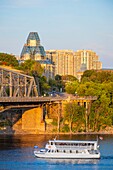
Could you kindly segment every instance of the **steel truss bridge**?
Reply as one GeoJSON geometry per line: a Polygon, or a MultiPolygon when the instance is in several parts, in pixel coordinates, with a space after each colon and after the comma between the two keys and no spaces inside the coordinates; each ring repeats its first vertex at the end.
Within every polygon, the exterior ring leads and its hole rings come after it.
{"type": "Polygon", "coordinates": [[[20,108],[24,108],[28,107],[28,108],[32,107],[36,107],[40,105],[43,105],[47,103],[62,101],[62,98],[58,97],[57,98],[47,97],[39,97],[39,91],[38,87],[40,87],[36,85],[34,77],[30,76],[20,73],[20,71],[13,69],[9,69],[8,67],[4,67],[0,66],[0,113],[10,109],[20,108]]]}
{"type": "Polygon", "coordinates": [[[38,91],[37,86],[35,82],[34,77],[23,74],[16,70],[16,71],[12,69],[10,69],[0,66],[0,97],[29,97],[36,96],[34,97],[38,96],[38,91]]]}

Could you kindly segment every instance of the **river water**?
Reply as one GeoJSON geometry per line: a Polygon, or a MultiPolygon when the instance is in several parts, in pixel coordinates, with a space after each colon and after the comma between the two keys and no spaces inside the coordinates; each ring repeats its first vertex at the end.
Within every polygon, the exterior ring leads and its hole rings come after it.
{"type": "MultiPolygon", "coordinates": [[[[74,160],[75,159],[69,160],[61,160],[48,159],[48,160],[36,158],[33,153],[34,147],[34,145],[38,145],[40,147],[44,147],[44,146],[49,139],[53,139],[56,135],[0,135],[0,170],[51,170],[61,170],[66,168],[66,170],[80,170],[84,169],[87,170],[91,169],[96,170],[113,170],[113,135],[102,135],[103,139],[104,140],[99,140],[100,149],[101,155],[101,159],[97,160],[92,160],[88,159],[84,160],[80,159],[74,160]]],[[[56,139],[83,140],[94,140],[98,137],[95,135],[60,135],[56,137],[58,138],[56,139]]]]}

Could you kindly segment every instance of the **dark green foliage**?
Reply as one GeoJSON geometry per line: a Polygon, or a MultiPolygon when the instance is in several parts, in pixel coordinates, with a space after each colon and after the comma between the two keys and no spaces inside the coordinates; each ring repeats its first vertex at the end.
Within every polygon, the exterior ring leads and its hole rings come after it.
{"type": "Polygon", "coordinates": [[[65,81],[77,81],[77,78],[71,75],[64,75],[66,76],[62,76],[62,80],[65,81]]]}
{"type": "Polygon", "coordinates": [[[74,102],[70,102],[66,104],[65,109],[64,120],[67,121],[68,121],[70,133],[73,132],[73,126],[75,125],[77,130],[78,130],[77,126],[79,125],[81,126],[82,124],[85,128],[85,108],[81,106],[77,105],[78,104],[74,102]]]}
{"type": "Polygon", "coordinates": [[[19,65],[17,60],[15,56],[10,54],[2,53],[0,53],[0,65],[12,66],[13,67],[17,68],[18,66],[19,65]]]}
{"type": "Polygon", "coordinates": [[[42,95],[46,94],[47,96],[47,93],[50,89],[51,88],[47,82],[47,80],[45,76],[40,76],[39,79],[40,91],[42,95]]]}
{"type": "Polygon", "coordinates": [[[40,63],[35,61],[35,60],[30,59],[28,60],[27,60],[23,63],[20,64],[19,69],[24,71],[24,73],[30,75],[30,76],[34,76],[36,83],[39,88],[39,90],[40,94],[38,95],[43,95],[47,93],[49,91],[50,87],[48,83],[47,84],[47,80],[46,77],[42,75],[44,70],[42,69],[44,68],[42,68],[40,63]]]}
{"type": "Polygon", "coordinates": [[[90,81],[97,83],[109,82],[113,82],[113,72],[111,71],[104,71],[106,70],[102,71],[88,70],[86,70],[82,76],[81,81],[81,82],[85,82],[90,81]]]}
{"type": "Polygon", "coordinates": [[[74,81],[66,83],[65,89],[68,94],[76,94],[77,90],[77,89],[79,86],[79,82],[77,81],[74,81]]]}
{"type": "Polygon", "coordinates": [[[61,76],[57,74],[55,77],[55,80],[58,81],[62,79],[62,76],[61,76]]]}
{"type": "Polygon", "coordinates": [[[51,88],[51,91],[56,90],[57,86],[57,84],[56,80],[50,78],[48,83],[51,88]]]}
{"type": "Polygon", "coordinates": [[[51,91],[64,91],[64,87],[65,85],[63,81],[62,80],[62,76],[58,75],[56,75],[55,78],[55,80],[51,79],[49,79],[49,84],[51,87],[51,91]]]}
{"type": "Polygon", "coordinates": [[[64,125],[62,128],[62,132],[69,132],[69,126],[68,125],[64,125]]]}
{"type": "Polygon", "coordinates": [[[20,64],[19,69],[24,71],[24,73],[25,73],[32,76],[41,76],[43,72],[43,68],[42,68],[40,63],[35,61],[36,60],[32,60],[30,59],[28,60],[27,60],[23,63],[20,64]]]}

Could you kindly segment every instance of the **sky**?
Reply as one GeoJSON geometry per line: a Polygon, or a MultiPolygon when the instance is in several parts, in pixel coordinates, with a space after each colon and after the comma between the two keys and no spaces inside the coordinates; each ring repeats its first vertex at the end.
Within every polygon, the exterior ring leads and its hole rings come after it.
{"type": "Polygon", "coordinates": [[[62,49],[60,50],[66,49],[75,51],[83,49],[90,50],[94,51],[99,57],[99,59],[102,63],[103,68],[113,68],[113,0],[0,0],[0,52],[12,54],[20,56],[23,46],[26,42],[29,32],[38,32],[42,46],[44,46],[45,50],[54,49],[62,49]]]}

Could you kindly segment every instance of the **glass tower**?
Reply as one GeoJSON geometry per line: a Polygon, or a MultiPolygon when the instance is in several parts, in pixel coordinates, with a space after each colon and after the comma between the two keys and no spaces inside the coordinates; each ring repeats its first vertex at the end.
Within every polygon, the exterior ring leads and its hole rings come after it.
{"type": "Polygon", "coordinates": [[[43,59],[46,55],[45,51],[43,46],[40,45],[40,40],[39,36],[37,32],[30,32],[27,39],[27,42],[24,46],[22,50],[20,58],[23,60],[31,59],[38,60],[43,59]]]}

